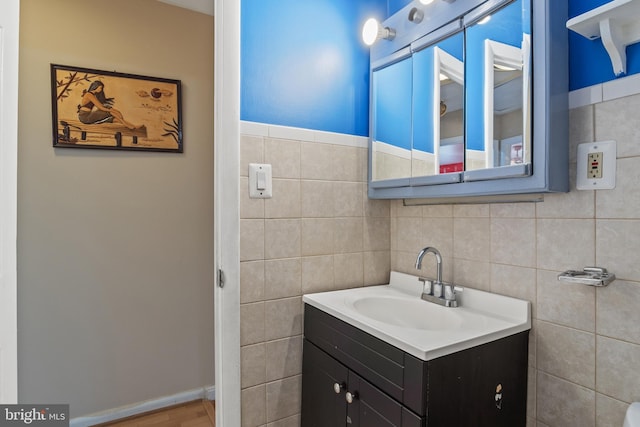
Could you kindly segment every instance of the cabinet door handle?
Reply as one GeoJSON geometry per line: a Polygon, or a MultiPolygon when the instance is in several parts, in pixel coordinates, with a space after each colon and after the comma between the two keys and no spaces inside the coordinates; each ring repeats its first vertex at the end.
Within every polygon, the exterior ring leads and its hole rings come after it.
{"type": "Polygon", "coordinates": [[[347,403],[351,404],[355,400],[357,400],[359,396],[357,391],[352,392],[347,392],[345,396],[347,403]]]}
{"type": "Polygon", "coordinates": [[[343,389],[345,389],[346,385],[344,382],[340,383],[335,382],[333,386],[334,391],[336,394],[340,394],[343,389]]]}

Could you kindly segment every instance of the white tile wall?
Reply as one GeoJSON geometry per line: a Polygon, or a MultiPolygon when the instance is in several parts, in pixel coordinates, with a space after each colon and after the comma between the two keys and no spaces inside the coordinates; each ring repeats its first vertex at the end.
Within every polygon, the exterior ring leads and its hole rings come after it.
{"type": "MultiPolygon", "coordinates": [[[[367,285],[388,283],[390,267],[390,202],[368,200],[366,183],[367,161],[366,138],[244,122],[242,126],[241,153],[241,298],[242,427],[293,427],[299,425],[302,354],[302,294],[367,285]],[[273,164],[273,199],[249,199],[248,194],[248,165],[252,162],[273,164]]],[[[418,220],[417,231],[423,224],[418,220]]]]}
{"type": "MultiPolygon", "coordinates": [[[[416,274],[414,263],[419,248],[430,244],[442,250],[445,280],[532,301],[534,323],[530,336],[528,425],[539,427],[620,427],[628,402],[640,400],[640,189],[640,114],[640,94],[611,99],[621,89],[618,83],[572,95],[574,109],[570,113],[570,130],[572,189],[570,193],[546,195],[544,203],[528,204],[403,206],[402,202],[366,199],[366,138],[243,123],[241,176],[245,176],[248,162],[271,162],[274,166],[274,198],[264,202],[249,200],[242,191],[241,228],[241,317],[243,426],[299,426],[299,399],[289,399],[293,391],[300,391],[302,308],[300,294],[387,282],[390,269],[416,274]],[[575,150],[578,143],[610,139],[618,141],[617,187],[613,190],[579,191],[575,189],[575,150]],[[557,273],[590,265],[604,266],[619,277],[609,287],[600,289],[558,282],[557,273]]],[[[435,276],[435,263],[425,259],[423,273],[435,276]]]]}
{"type": "MultiPolygon", "coordinates": [[[[636,113],[640,107],[640,94],[608,100],[602,97],[602,88],[592,88],[580,95],[591,99],[570,111],[570,132],[572,188],[570,193],[546,195],[544,202],[533,204],[475,205],[444,207],[404,207],[401,202],[392,202],[392,240],[391,268],[415,274],[412,264],[404,259],[416,256],[409,249],[432,244],[446,246],[446,236],[428,232],[428,221],[436,210],[440,216],[453,220],[453,251],[443,250],[444,261],[453,264],[452,279],[457,284],[485,289],[529,300],[533,303],[533,325],[529,363],[533,373],[530,377],[528,407],[529,425],[555,427],[620,427],[629,402],[640,401],[640,189],[640,116],[636,113]],[[610,139],[617,140],[617,187],[613,190],[579,191],[575,189],[575,149],[579,143],[610,139]],[[561,271],[597,265],[607,268],[619,278],[608,287],[598,289],[558,281],[557,276],[561,271]],[[410,235],[420,217],[426,222],[420,242],[410,235]],[[594,93],[599,93],[598,104],[590,105],[594,93]]],[[[621,85],[616,81],[616,88],[606,87],[607,97],[615,97],[621,85]]]]}

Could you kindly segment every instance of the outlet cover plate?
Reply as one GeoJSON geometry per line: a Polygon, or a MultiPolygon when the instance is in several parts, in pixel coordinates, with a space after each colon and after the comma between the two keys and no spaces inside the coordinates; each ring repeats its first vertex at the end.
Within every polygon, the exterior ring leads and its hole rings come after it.
{"type": "Polygon", "coordinates": [[[599,141],[601,142],[583,143],[578,145],[577,150],[577,173],[576,186],[578,190],[615,189],[616,177],[616,141],[599,141]],[[589,178],[588,173],[590,166],[589,153],[602,153],[602,163],[600,166],[602,173],[602,178],[589,178]]]}

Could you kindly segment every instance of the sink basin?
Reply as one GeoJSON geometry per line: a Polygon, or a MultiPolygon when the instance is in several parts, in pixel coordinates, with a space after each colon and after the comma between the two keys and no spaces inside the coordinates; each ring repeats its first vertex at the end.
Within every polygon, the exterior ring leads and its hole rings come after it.
{"type": "Polygon", "coordinates": [[[400,327],[438,331],[457,329],[463,326],[463,317],[454,309],[442,307],[416,298],[372,297],[364,297],[353,301],[353,307],[359,313],[376,321],[400,327]]]}
{"type": "Polygon", "coordinates": [[[455,308],[441,306],[421,299],[421,286],[416,276],[392,272],[390,283],[385,285],[303,295],[303,302],[313,306],[394,346],[422,360],[426,361],[522,332],[531,329],[530,302],[469,288],[460,295],[460,306],[455,308]]]}

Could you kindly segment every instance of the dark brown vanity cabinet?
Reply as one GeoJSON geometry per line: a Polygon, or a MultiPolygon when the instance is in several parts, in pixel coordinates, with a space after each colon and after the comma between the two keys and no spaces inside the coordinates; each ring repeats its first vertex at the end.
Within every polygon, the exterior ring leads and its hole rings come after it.
{"type": "Polygon", "coordinates": [[[419,427],[424,425],[422,418],[403,407],[403,406],[307,340],[304,341],[302,423],[303,427],[354,426],[390,426],[419,427]],[[352,394],[347,402],[347,393],[352,394]]]}
{"type": "Polygon", "coordinates": [[[301,427],[327,427],[350,426],[375,427],[517,427],[526,425],[528,331],[428,361],[423,361],[306,303],[305,307],[304,330],[301,427]]]}

